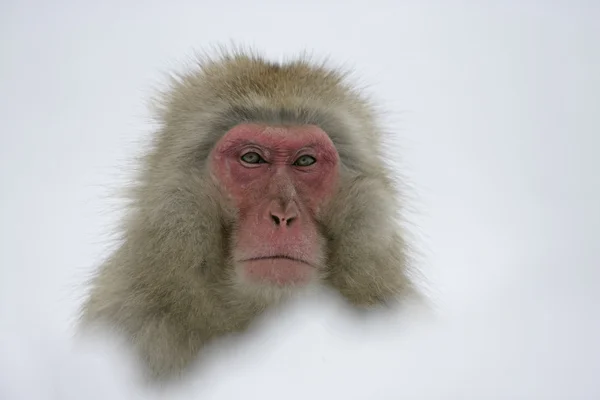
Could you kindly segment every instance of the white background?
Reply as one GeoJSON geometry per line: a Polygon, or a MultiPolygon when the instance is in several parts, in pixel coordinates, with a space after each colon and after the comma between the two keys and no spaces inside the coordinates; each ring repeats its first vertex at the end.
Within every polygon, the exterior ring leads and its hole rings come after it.
{"type": "Polygon", "coordinates": [[[597,1],[332,1],[115,1],[89,2],[7,0],[0,4],[0,399],[256,399],[600,399],[600,255],[600,161],[594,160],[600,145],[600,7],[597,1]],[[420,267],[435,294],[436,313],[360,319],[344,312],[334,298],[294,305],[243,341],[222,344],[220,353],[183,384],[156,393],[129,382],[132,371],[127,357],[109,343],[80,348],[72,338],[74,318],[83,294],[82,283],[111,248],[110,233],[118,214],[111,196],[148,131],[146,101],[168,71],[180,68],[194,50],[231,41],[256,47],[275,59],[308,50],[318,56],[329,55],[334,63],[350,65],[388,113],[386,120],[395,144],[388,149],[414,187],[411,202],[415,241],[421,252],[420,267]]]}

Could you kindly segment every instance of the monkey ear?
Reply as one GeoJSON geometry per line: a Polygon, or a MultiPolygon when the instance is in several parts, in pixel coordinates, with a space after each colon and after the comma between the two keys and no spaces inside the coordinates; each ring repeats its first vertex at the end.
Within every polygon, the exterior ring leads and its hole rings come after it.
{"type": "Polygon", "coordinates": [[[394,303],[405,297],[413,295],[417,292],[409,277],[407,247],[399,221],[394,216],[398,211],[392,190],[379,180],[361,179],[349,185],[339,193],[330,208],[329,235],[328,282],[353,304],[359,306],[384,305],[394,303]]]}

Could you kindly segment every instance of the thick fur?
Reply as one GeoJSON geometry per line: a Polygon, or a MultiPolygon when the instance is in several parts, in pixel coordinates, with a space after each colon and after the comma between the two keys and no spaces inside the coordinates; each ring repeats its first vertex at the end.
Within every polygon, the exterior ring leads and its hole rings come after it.
{"type": "Polygon", "coordinates": [[[396,218],[400,204],[389,173],[381,156],[381,135],[372,106],[346,81],[346,74],[302,59],[277,65],[251,53],[232,52],[199,61],[196,68],[173,79],[171,86],[162,96],[158,120],[160,125],[150,149],[141,162],[141,173],[131,192],[131,206],[123,225],[121,245],[102,266],[93,280],[90,296],[83,309],[84,323],[105,322],[129,338],[155,378],[182,372],[207,341],[225,333],[242,331],[267,307],[287,297],[287,291],[246,288],[233,277],[229,255],[229,237],[235,230],[235,210],[227,209],[210,179],[206,161],[212,147],[228,129],[238,123],[252,121],[275,123],[318,124],[329,134],[341,156],[341,183],[339,192],[330,206],[319,215],[317,222],[327,243],[327,267],[323,281],[335,288],[356,306],[368,306],[395,301],[412,290],[407,271],[407,252],[402,229],[396,218]]]}

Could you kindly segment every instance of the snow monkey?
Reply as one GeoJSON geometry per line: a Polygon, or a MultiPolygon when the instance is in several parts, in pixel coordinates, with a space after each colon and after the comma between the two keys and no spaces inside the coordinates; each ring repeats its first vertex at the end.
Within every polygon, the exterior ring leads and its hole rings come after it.
{"type": "Polygon", "coordinates": [[[149,150],[140,161],[140,172],[130,190],[130,204],[123,222],[120,244],[92,278],[90,293],[82,309],[82,323],[103,322],[126,337],[153,379],[182,374],[209,340],[231,333],[243,332],[263,311],[308,288],[319,284],[336,290],[352,305],[361,309],[392,303],[412,291],[405,235],[397,217],[401,201],[391,173],[382,156],[382,134],[373,106],[360,91],[347,81],[347,73],[303,58],[276,63],[252,52],[236,50],[200,59],[190,71],[177,75],[161,95],[157,115],[158,126],[149,150]]]}

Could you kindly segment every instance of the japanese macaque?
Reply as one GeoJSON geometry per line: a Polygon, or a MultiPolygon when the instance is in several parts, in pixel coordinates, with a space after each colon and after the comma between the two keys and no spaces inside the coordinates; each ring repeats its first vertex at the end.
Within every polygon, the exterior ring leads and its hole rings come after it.
{"type": "Polygon", "coordinates": [[[397,216],[400,204],[394,182],[382,155],[382,134],[372,106],[346,79],[346,73],[302,59],[283,63],[273,63],[255,54],[237,51],[198,61],[198,67],[177,77],[162,95],[158,116],[159,126],[150,150],[141,161],[141,172],[131,190],[131,203],[122,228],[122,241],[93,277],[91,292],[82,310],[83,323],[104,322],[127,337],[153,378],[179,375],[197,356],[202,347],[213,338],[245,330],[264,310],[317,283],[334,288],[354,306],[364,307],[391,303],[414,291],[408,272],[406,240],[397,216]]]}

